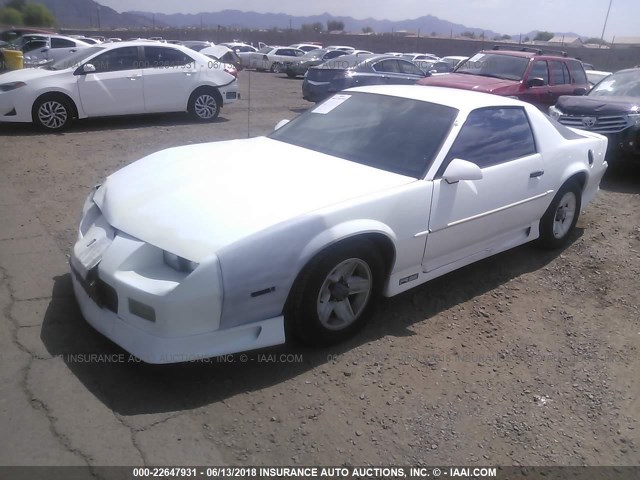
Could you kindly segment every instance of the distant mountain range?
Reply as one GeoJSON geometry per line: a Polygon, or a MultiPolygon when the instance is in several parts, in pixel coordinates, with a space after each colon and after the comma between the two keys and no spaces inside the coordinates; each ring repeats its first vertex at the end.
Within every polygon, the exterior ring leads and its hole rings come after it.
{"type": "MultiPolygon", "coordinates": [[[[457,36],[465,32],[473,32],[477,38],[483,34],[486,38],[491,39],[501,34],[494,31],[450,22],[431,15],[426,15],[418,18],[398,21],[380,20],[372,18],[358,19],[348,16],[335,16],[328,13],[309,16],[293,16],[282,13],[268,13],[246,12],[235,10],[225,10],[218,12],[206,12],[194,14],[167,14],[138,11],[118,12],[93,0],[32,0],[42,3],[50,9],[56,18],[60,27],[73,28],[99,27],[103,29],[156,27],[175,27],[182,28],[191,26],[209,28],[215,28],[219,25],[232,28],[263,29],[280,28],[278,29],[299,28],[304,24],[321,23],[325,29],[329,20],[342,21],[347,32],[360,32],[367,26],[377,33],[384,33],[406,31],[427,36],[432,34],[457,36]]],[[[515,40],[528,38],[533,39],[538,31],[533,31],[511,36],[515,40]]],[[[557,35],[580,36],[574,33],[556,33],[557,35]]],[[[0,0],[1,6],[8,0],[0,0]]]]}
{"type": "Polygon", "coordinates": [[[237,28],[268,29],[274,28],[285,29],[291,28],[298,29],[304,24],[321,23],[326,29],[327,21],[333,20],[343,22],[346,31],[353,32],[361,32],[363,28],[370,27],[375,33],[381,33],[404,30],[427,35],[432,33],[457,35],[466,31],[475,33],[477,36],[483,33],[489,38],[500,34],[495,31],[475,27],[469,27],[443,20],[431,15],[399,21],[381,20],[372,18],[358,19],[347,16],[337,16],[326,13],[320,15],[304,16],[293,16],[282,13],[268,13],[246,12],[235,10],[224,10],[216,13],[179,14],[164,14],[135,11],[128,13],[149,18],[155,17],[155,20],[168,25],[179,27],[197,26],[214,27],[218,25],[237,28]]]}
{"type": "MultiPolygon", "coordinates": [[[[45,5],[54,15],[60,27],[69,28],[83,28],[90,27],[108,29],[131,27],[143,27],[152,26],[153,21],[146,16],[141,16],[126,12],[120,13],[109,7],[100,4],[92,0],[30,0],[45,5]]],[[[0,0],[0,5],[4,5],[8,0],[0,0]]]]}

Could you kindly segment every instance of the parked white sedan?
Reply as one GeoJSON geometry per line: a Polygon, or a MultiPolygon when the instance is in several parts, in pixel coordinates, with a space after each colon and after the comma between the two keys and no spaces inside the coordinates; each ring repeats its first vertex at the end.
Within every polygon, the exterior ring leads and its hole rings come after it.
{"type": "Polygon", "coordinates": [[[379,86],[350,89],[334,96],[288,123],[280,122],[276,131],[267,137],[185,146],[157,152],[114,173],[87,197],[71,262],[73,285],[83,315],[98,331],[146,362],[171,363],[282,344],[286,333],[313,344],[335,343],[354,333],[369,318],[377,294],[392,296],[475,261],[535,239],[544,247],[561,247],[569,241],[580,212],[595,195],[605,168],[606,138],[598,134],[570,129],[554,122],[530,104],[499,96],[437,87],[379,86]]]}
{"type": "Polygon", "coordinates": [[[122,42],[88,47],[45,68],[17,70],[0,75],[0,122],[32,122],[45,130],[58,131],[67,127],[73,118],[180,111],[189,111],[199,121],[213,121],[218,115],[221,107],[237,100],[239,96],[237,78],[224,70],[225,65],[183,46],[158,43],[122,42]]]}
{"type": "Polygon", "coordinates": [[[281,73],[285,71],[288,64],[295,62],[307,52],[296,48],[286,47],[264,47],[256,52],[248,53],[241,57],[244,66],[258,70],[267,70],[276,73],[281,73]]]}

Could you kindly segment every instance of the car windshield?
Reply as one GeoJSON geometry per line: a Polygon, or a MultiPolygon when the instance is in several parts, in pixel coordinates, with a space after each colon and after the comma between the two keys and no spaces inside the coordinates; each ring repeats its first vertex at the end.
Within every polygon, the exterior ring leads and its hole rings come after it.
{"type": "Polygon", "coordinates": [[[528,65],[529,61],[529,57],[511,56],[511,55],[478,53],[464,62],[456,69],[456,73],[469,74],[484,76],[517,81],[521,80],[528,65]]]}
{"type": "Polygon", "coordinates": [[[84,48],[75,53],[65,57],[49,65],[46,69],[51,70],[63,70],[69,68],[74,68],[78,66],[81,62],[93,55],[105,49],[103,48],[105,47],[97,46],[90,47],[84,48]]]}
{"type": "Polygon", "coordinates": [[[420,179],[432,163],[458,114],[458,110],[447,106],[406,98],[360,92],[349,92],[336,95],[303,114],[271,134],[270,138],[383,170],[420,179]]]}
{"type": "Polygon", "coordinates": [[[590,96],[617,96],[640,97],[640,69],[629,71],[616,73],[606,78],[596,85],[588,94],[590,96]]]}
{"type": "Polygon", "coordinates": [[[266,46],[261,48],[257,51],[260,53],[268,53],[272,51],[270,50],[274,50],[274,47],[266,46]]]}
{"type": "Polygon", "coordinates": [[[321,56],[329,50],[323,49],[313,49],[315,50],[311,50],[304,54],[304,58],[307,59],[311,59],[323,57],[321,56]]]}

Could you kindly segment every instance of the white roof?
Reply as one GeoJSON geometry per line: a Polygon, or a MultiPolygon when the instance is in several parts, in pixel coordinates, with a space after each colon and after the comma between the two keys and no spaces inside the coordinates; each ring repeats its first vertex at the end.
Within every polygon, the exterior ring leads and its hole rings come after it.
{"type": "Polygon", "coordinates": [[[357,87],[347,90],[344,92],[355,91],[401,97],[422,101],[445,105],[455,108],[461,111],[469,111],[484,107],[495,106],[526,106],[530,105],[522,101],[492,94],[466,90],[435,86],[409,85],[382,85],[376,86],[357,87]]]}

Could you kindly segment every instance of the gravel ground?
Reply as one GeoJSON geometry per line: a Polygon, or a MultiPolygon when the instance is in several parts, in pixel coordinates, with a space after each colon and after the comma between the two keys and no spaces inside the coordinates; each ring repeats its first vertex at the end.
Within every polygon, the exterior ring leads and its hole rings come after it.
{"type": "Polygon", "coordinates": [[[0,464],[173,464],[203,463],[300,465],[305,464],[640,465],[639,293],[640,287],[640,164],[617,164],[606,174],[599,197],[583,212],[572,242],[564,251],[546,252],[527,245],[493,257],[382,302],[370,325],[349,342],[327,349],[310,349],[294,345],[205,363],[157,367],[133,362],[78,362],[70,354],[123,352],[85,324],[72,297],[65,261],[73,241],[80,208],[91,186],[122,166],[159,149],[186,144],[267,134],[281,118],[292,118],[311,105],[301,98],[301,80],[266,73],[240,72],[243,101],[223,109],[218,122],[202,126],[179,114],[81,121],[63,135],[40,134],[29,127],[0,125],[0,206],[5,206],[0,248],[0,300],[6,339],[1,370],[0,430],[14,432],[15,441],[0,448],[0,464]],[[52,242],[34,266],[29,260],[43,238],[52,242]],[[18,429],[14,418],[31,418],[18,429]]]}

